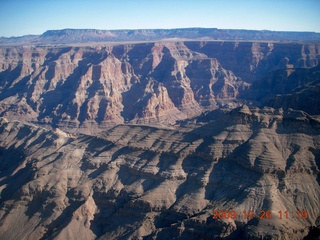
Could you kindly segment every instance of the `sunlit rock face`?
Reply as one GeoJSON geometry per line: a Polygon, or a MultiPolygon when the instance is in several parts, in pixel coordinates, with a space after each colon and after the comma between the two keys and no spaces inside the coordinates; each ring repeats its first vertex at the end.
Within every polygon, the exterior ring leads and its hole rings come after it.
{"type": "MultiPolygon", "coordinates": [[[[319,60],[320,44],[240,42],[195,42],[163,42],[119,45],[113,44],[90,47],[13,47],[0,49],[0,115],[8,118],[58,126],[65,129],[85,132],[89,127],[91,132],[109,128],[117,124],[127,122],[136,123],[173,125],[177,121],[195,116],[206,110],[211,110],[231,102],[240,104],[245,99],[262,102],[261,96],[267,97],[271,94],[280,92],[268,85],[272,80],[263,80],[274,71],[284,71],[282,75],[268,77],[280,79],[282,86],[286,86],[286,79],[296,74],[295,69],[299,68],[307,69],[317,66],[319,60]]],[[[287,99],[273,98],[266,103],[279,108],[282,101],[291,102],[287,99]]],[[[300,86],[313,81],[316,75],[307,81],[301,82],[301,78],[296,77],[293,81],[295,86],[300,86]]],[[[296,94],[291,98],[298,98],[302,98],[296,94]]],[[[318,112],[317,106],[312,114],[318,112]]]]}

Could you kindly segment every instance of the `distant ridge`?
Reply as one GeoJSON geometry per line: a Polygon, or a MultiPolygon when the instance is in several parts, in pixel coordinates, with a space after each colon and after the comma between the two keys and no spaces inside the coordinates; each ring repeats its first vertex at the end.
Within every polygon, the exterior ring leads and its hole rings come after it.
{"type": "Polygon", "coordinates": [[[7,44],[66,44],[76,43],[105,42],[116,42],[139,41],[156,41],[170,39],[193,40],[237,40],[244,41],[248,40],[263,41],[320,41],[320,33],[310,32],[271,31],[267,30],[242,30],[228,29],[206,28],[180,28],[178,29],[157,29],[115,30],[80,29],[49,30],[41,35],[30,35],[19,37],[13,37],[9,38],[3,37],[0,38],[0,44],[4,45],[7,44]]]}

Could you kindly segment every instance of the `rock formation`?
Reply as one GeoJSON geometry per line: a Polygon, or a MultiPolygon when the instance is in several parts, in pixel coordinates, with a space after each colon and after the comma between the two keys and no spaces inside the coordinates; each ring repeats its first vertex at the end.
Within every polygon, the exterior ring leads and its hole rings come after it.
{"type": "Polygon", "coordinates": [[[309,234],[309,230],[319,225],[320,207],[319,164],[320,122],[302,111],[266,108],[262,109],[244,106],[226,112],[214,120],[198,123],[197,127],[180,128],[176,130],[133,125],[119,125],[96,136],[72,135],[57,129],[50,131],[46,129],[1,118],[0,133],[0,186],[1,190],[0,229],[3,239],[123,239],[170,239],[174,238],[185,239],[239,239],[239,237],[250,239],[301,239],[309,234]],[[235,219],[223,217],[213,220],[214,210],[233,210],[238,213],[235,219]],[[250,211],[259,218],[244,218],[243,211],[250,211]],[[267,216],[260,218],[261,210],[269,211],[267,216]]]}
{"type": "MultiPolygon", "coordinates": [[[[318,65],[320,48],[320,44],[284,43],[209,42],[157,42],[149,43],[116,45],[112,44],[93,47],[13,47],[0,49],[0,115],[11,119],[31,121],[35,123],[54,125],[69,131],[96,132],[124,122],[173,125],[177,121],[195,116],[206,110],[211,110],[232,102],[257,101],[265,105],[280,107],[278,97],[266,102],[262,96],[270,98],[275,94],[287,94],[319,79],[318,70],[311,70],[308,79],[302,81],[301,77],[308,69],[318,65]],[[266,78],[270,72],[277,72],[275,76],[266,78]],[[270,78],[274,82],[269,87],[270,78]],[[274,84],[279,84],[276,90],[274,84]],[[290,90],[285,86],[290,86],[290,90]]],[[[299,105],[297,109],[301,109],[312,114],[319,114],[319,108],[310,109],[299,105]]],[[[315,94],[313,105],[319,102],[319,97],[315,94]]],[[[293,94],[297,99],[301,95],[293,94]]]]}

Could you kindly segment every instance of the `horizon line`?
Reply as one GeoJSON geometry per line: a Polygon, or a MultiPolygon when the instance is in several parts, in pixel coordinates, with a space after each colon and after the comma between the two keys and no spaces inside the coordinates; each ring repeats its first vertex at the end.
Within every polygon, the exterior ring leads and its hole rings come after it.
{"type": "Polygon", "coordinates": [[[75,30],[86,30],[107,31],[121,31],[142,30],[172,30],[193,29],[207,29],[226,30],[243,31],[247,31],[268,32],[277,32],[298,33],[311,33],[320,34],[320,32],[312,31],[307,31],[287,30],[277,30],[259,29],[261,30],[256,29],[236,28],[225,28],[205,27],[189,27],[169,28],[133,28],[113,29],[109,29],[89,28],[70,28],[66,27],[68,28],[54,29],[50,29],[46,30],[40,34],[34,34],[32,33],[23,35],[7,36],[0,36],[0,38],[17,38],[31,36],[40,36],[49,31],[54,31],[75,30]]]}

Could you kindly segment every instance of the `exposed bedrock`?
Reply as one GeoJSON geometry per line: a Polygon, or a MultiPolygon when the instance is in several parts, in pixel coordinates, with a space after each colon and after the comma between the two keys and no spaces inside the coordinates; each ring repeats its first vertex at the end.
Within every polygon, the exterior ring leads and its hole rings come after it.
{"type": "MultiPolygon", "coordinates": [[[[22,47],[0,48],[0,115],[8,118],[58,126],[62,128],[95,131],[112,127],[117,124],[127,122],[136,123],[172,125],[177,121],[195,116],[206,110],[211,110],[223,105],[238,106],[244,101],[257,101],[264,104],[279,107],[279,101],[290,101],[294,98],[299,100],[305,96],[298,91],[294,96],[279,97],[275,98],[276,91],[263,83],[267,77],[277,71],[292,72],[299,68],[306,70],[318,66],[320,45],[315,43],[239,42],[216,42],[194,41],[192,42],[165,42],[130,44],[114,44],[91,47],[22,47]],[[272,99],[268,101],[253,97],[260,94],[272,99]],[[251,85],[255,87],[251,92],[251,85]]],[[[302,88],[314,79],[298,83],[300,78],[296,78],[294,86],[302,88]]],[[[278,81],[286,82],[286,78],[277,76],[278,81]]],[[[312,104],[317,102],[319,97],[315,94],[312,104]]],[[[318,109],[316,108],[309,113],[318,114],[318,109]]],[[[303,110],[308,112],[308,106],[302,107],[303,110]]],[[[295,105],[289,107],[296,108],[295,105]]]]}

